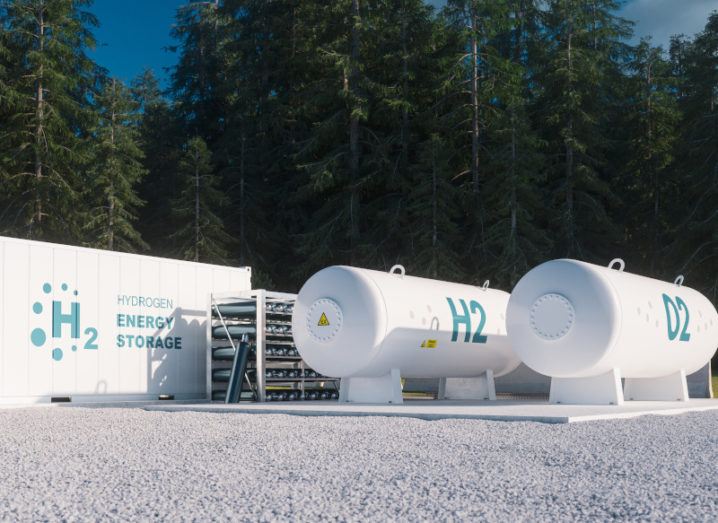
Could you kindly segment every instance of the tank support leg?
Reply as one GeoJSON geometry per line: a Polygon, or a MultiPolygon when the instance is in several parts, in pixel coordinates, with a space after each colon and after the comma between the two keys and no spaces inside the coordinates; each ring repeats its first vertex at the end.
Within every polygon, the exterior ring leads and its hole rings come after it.
{"type": "Polygon", "coordinates": [[[551,378],[549,403],[575,404],[602,404],[623,405],[624,399],[619,368],[601,375],[583,378],[551,378]]]}
{"type": "Polygon", "coordinates": [[[472,400],[496,400],[496,396],[493,371],[488,369],[485,373],[478,377],[466,378],[441,378],[439,385],[439,399],[472,400]]]}
{"type": "Polygon", "coordinates": [[[668,376],[656,378],[629,378],[625,379],[624,395],[627,400],[648,401],[689,401],[689,396],[685,371],[683,369],[668,376]]]}
{"type": "Polygon", "coordinates": [[[350,377],[341,379],[339,402],[368,403],[386,403],[399,404],[403,403],[401,383],[401,379],[399,369],[392,369],[390,373],[380,377],[350,377]]]}

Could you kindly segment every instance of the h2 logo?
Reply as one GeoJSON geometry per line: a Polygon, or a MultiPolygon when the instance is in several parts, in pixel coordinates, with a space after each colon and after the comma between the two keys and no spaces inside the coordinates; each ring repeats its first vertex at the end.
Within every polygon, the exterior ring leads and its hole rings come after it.
{"type": "Polygon", "coordinates": [[[690,316],[688,308],[686,304],[681,298],[676,296],[675,300],[666,294],[662,294],[663,301],[666,313],[667,325],[667,332],[669,340],[673,341],[678,337],[680,341],[690,341],[690,334],[688,331],[690,316]]]}
{"type": "MultiPolygon", "coordinates": [[[[69,332],[72,345],[70,350],[77,351],[78,341],[81,337],[80,314],[80,303],[71,298],[68,309],[63,310],[63,302],[58,300],[51,300],[51,325],[50,334],[53,345],[58,343],[63,337],[63,331],[69,332]],[[63,329],[64,325],[70,329],[63,329]]],[[[97,340],[98,332],[95,327],[87,327],[83,333],[88,336],[82,348],[88,350],[98,350],[97,340]]],[[[39,348],[43,347],[48,340],[48,332],[44,329],[39,327],[32,330],[31,335],[31,343],[39,348]]],[[[63,349],[57,346],[52,349],[51,355],[54,361],[60,361],[63,357],[63,349]]],[[[45,307],[41,301],[36,301],[32,307],[33,312],[39,316],[43,314],[45,307]]],[[[44,294],[49,295],[52,291],[52,287],[49,283],[45,283],[42,288],[44,294]]],[[[61,287],[62,291],[68,292],[68,285],[63,283],[61,287]]],[[[71,293],[74,297],[78,297],[79,291],[75,290],[71,293]]]]}
{"type": "Polygon", "coordinates": [[[458,299],[464,314],[459,314],[453,300],[448,297],[446,299],[451,310],[453,321],[452,342],[456,342],[458,339],[460,325],[464,325],[465,333],[464,338],[464,342],[478,343],[482,344],[487,342],[487,336],[482,334],[486,321],[486,314],[484,309],[476,300],[470,300],[468,307],[464,299],[458,299]],[[475,332],[471,336],[472,328],[472,314],[478,314],[478,326],[475,332]]]}

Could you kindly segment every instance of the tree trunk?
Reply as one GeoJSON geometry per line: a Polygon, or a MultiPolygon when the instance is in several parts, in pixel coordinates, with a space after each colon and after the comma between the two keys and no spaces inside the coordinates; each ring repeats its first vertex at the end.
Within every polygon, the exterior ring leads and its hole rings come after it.
{"type": "MultiPolygon", "coordinates": [[[[574,219],[574,192],[573,188],[574,180],[574,164],[573,131],[574,124],[573,117],[573,108],[571,107],[568,117],[566,138],[564,139],[565,153],[565,172],[566,194],[566,214],[564,218],[564,224],[566,229],[567,251],[567,255],[573,255],[575,242],[574,219]]],[[[567,39],[567,52],[569,83],[567,95],[572,96],[573,85],[572,84],[572,39],[573,35],[571,22],[569,22],[569,31],[567,39]]]]}
{"type": "Polygon", "coordinates": [[[240,173],[239,196],[239,266],[245,265],[245,243],[246,245],[245,232],[246,204],[245,187],[245,163],[246,137],[243,130],[241,136],[240,159],[240,173]]]}
{"type": "Polygon", "coordinates": [[[470,13],[470,19],[471,39],[470,43],[471,51],[471,79],[470,100],[472,121],[471,128],[471,163],[470,167],[471,177],[471,187],[473,206],[472,211],[474,215],[475,223],[478,227],[478,241],[480,250],[485,249],[484,236],[483,204],[481,200],[480,157],[480,115],[479,92],[479,21],[476,3],[472,2],[470,13]]]}
{"type": "Polygon", "coordinates": [[[653,155],[653,125],[652,102],[653,79],[652,76],[652,64],[650,54],[646,66],[646,117],[647,149],[648,155],[647,160],[647,164],[649,171],[650,183],[653,199],[653,211],[651,220],[650,243],[650,252],[654,254],[650,256],[650,268],[651,274],[654,274],[657,256],[655,254],[659,246],[659,188],[653,155]]]}
{"type": "Polygon", "coordinates": [[[436,141],[432,141],[432,277],[437,279],[438,275],[438,194],[437,159],[436,141]]]}
{"type": "MultiPolygon", "coordinates": [[[[111,173],[107,173],[110,175],[110,181],[108,195],[108,244],[107,246],[109,250],[114,250],[114,236],[115,202],[114,185],[111,173]]],[[[116,80],[113,78],[112,83],[111,121],[110,131],[111,154],[115,155],[115,127],[116,119],[115,104],[117,99],[116,84],[116,80]]]]}
{"type": "Polygon", "coordinates": [[[360,151],[359,134],[359,86],[360,75],[359,70],[360,48],[361,43],[360,34],[361,18],[359,0],[352,0],[351,52],[350,59],[349,87],[350,91],[350,127],[349,134],[350,158],[349,162],[350,178],[350,261],[353,265],[355,261],[355,252],[359,239],[359,207],[360,203],[359,180],[360,151]]]}
{"type": "Polygon", "coordinates": [[[478,68],[478,17],[474,7],[472,8],[471,17],[471,58],[472,62],[471,77],[471,102],[472,120],[471,141],[472,145],[471,162],[472,189],[476,200],[478,200],[480,191],[479,180],[479,144],[480,134],[479,121],[478,68]]]}
{"type": "Polygon", "coordinates": [[[593,0],[591,5],[592,13],[592,27],[593,47],[594,51],[598,49],[598,44],[597,21],[597,7],[596,2],[597,1],[593,0]]]}
{"type": "Polygon", "coordinates": [[[406,105],[408,98],[408,79],[409,75],[407,31],[408,22],[405,2],[402,2],[402,9],[401,33],[402,55],[402,95],[404,104],[402,110],[401,137],[401,146],[400,169],[401,177],[405,176],[408,169],[409,139],[409,111],[406,105]]]}
{"type": "Polygon", "coordinates": [[[113,182],[110,182],[109,191],[110,193],[108,197],[108,235],[107,248],[110,250],[114,250],[114,221],[115,209],[114,186],[113,182]]]}
{"type": "MultiPolygon", "coordinates": [[[[511,156],[509,206],[510,210],[509,253],[511,265],[510,270],[510,283],[513,285],[518,276],[517,258],[518,246],[518,225],[517,215],[518,211],[517,190],[518,181],[517,176],[518,148],[517,126],[518,120],[515,107],[511,106],[509,110],[510,114],[511,128],[511,156]]],[[[517,20],[514,35],[513,61],[517,64],[521,64],[521,57],[523,41],[524,21],[524,4],[522,1],[518,10],[514,12],[515,19],[517,20]]]]}
{"type": "MultiPolygon", "coordinates": [[[[517,148],[516,117],[512,109],[511,120],[511,162],[510,171],[511,183],[509,207],[510,207],[510,233],[509,237],[510,243],[509,247],[512,261],[515,261],[515,247],[518,234],[517,227],[517,176],[516,172],[518,155],[517,148]]],[[[516,267],[514,266],[511,273],[512,280],[516,271],[516,267]]]]}
{"type": "Polygon", "coordinates": [[[291,55],[293,59],[296,57],[297,51],[297,5],[293,3],[292,8],[292,26],[291,33],[292,31],[291,42],[292,51],[291,55]]]}
{"type": "Polygon", "coordinates": [[[198,151],[195,151],[194,155],[195,167],[195,243],[194,261],[198,263],[199,259],[200,233],[200,171],[199,167],[200,163],[200,156],[198,151]]]}
{"type": "Polygon", "coordinates": [[[43,146],[44,122],[44,66],[42,60],[44,60],[45,34],[45,18],[44,3],[41,2],[38,7],[37,15],[38,31],[38,44],[40,61],[36,85],[36,121],[34,141],[35,145],[34,175],[36,180],[34,216],[31,221],[31,236],[33,225],[42,223],[43,213],[42,189],[43,177],[43,156],[42,152],[43,146]]]}

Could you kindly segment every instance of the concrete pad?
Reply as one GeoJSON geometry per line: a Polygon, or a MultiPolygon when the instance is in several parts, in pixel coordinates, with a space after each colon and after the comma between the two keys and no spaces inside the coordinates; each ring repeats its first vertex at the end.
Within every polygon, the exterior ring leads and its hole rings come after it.
{"type": "Polygon", "coordinates": [[[632,418],[645,415],[675,415],[683,413],[718,409],[718,399],[694,399],[687,402],[627,401],[622,406],[572,405],[549,404],[545,401],[525,401],[509,400],[487,401],[449,400],[406,400],[402,405],[388,405],[340,403],[332,401],[225,404],[221,403],[177,404],[164,403],[140,406],[147,411],[182,412],[284,414],[304,416],[385,416],[417,418],[427,420],[452,419],[476,419],[502,421],[530,421],[548,423],[569,423],[587,421],[632,418]]]}
{"type": "Polygon", "coordinates": [[[32,403],[0,403],[0,412],[7,410],[39,409],[74,408],[78,407],[104,409],[102,408],[143,408],[148,406],[169,404],[177,406],[188,404],[189,405],[208,404],[206,400],[191,399],[173,400],[124,400],[118,401],[78,400],[74,399],[69,402],[58,402],[54,403],[47,401],[32,403]]]}

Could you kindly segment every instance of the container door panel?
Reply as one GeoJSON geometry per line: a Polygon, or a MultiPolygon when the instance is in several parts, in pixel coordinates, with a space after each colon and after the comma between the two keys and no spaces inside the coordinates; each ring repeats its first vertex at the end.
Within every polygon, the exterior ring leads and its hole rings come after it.
{"type": "MultiPolygon", "coordinates": [[[[42,329],[42,333],[46,335],[47,326],[42,322],[42,316],[36,314],[31,310],[32,304],[28,295],[30,291],[29,278],[29,246],[11,242],[3,242],[2,285],[0,289],[2,320],[2,334],[0,352],[2,358],[0,362],[0,383],[3,397],[25,396],[30,394],[28,378],[30,371],[30,357],[31,352],[42,353],[46,352],[46,345],[37,348],[30,340],[33,329],[42,329]]],[[[42,289],[33,289],[34,295],[42,296],[42,289]]],[[[37,331],[36,341],[42,341],[42,335],[37,331]]],[[[38,354],[39,360],[47,363],[42,354],[38,354]]],[[[46,308],[48,300],[42,300],[46,308]]],[[[48,354],[43,355],[49,359],[48,354]]]]}
{"type": "Polygon", "coordinates": [[[77,364],[77,353],[82,341],[84,317],[82,307],[75,292],[79,293],[77,285],[77,250],[62,248],[52,248],[53,274],[53,292],[55,299],[52,309],[53,341],[51,346],[52,354],[52,396],[69,396],[76,390],[77,364]]]}
{"type": "Polygon", "coordinates": [[[99,295],[101,275],[99,271],[99,255],[95,252],[82,250],[77,253],[77,299],[81,306],[81,339],[76,351],[70,355],[76,360],[75,364],[77,373],[75,392],[79,394],[100,394],[105,386],[100,377],[100,358],[102,354],[114,351],[112,336],[107,333],[100,339],[103,328],[100,324],[101,314],[107,310],[107,302],[111,302],[115,296],[99,295]]]}
{"type": "MultiPolygon", "coordinates": [[[[138,349],[135,337],[141,333],[139,328],[127,328],[122,331],[127,333],[126,338],[127,342],[124,348],[118,351],[120,355],[119,367],[120,371],[120,381],[119,386],[120,392],[128,394],[137,394],[145,392],[144,384],[146,380],[144,369],[147,367],[145,349],[138,349]]],[[[120,262],[121,288],[124,295],[142,297],[141,276],[141,264],[138,258],[121,257],[120,262]]],[[[126,314],[140,314],[140,307],[131,305],[123,308],[126,314]]]]}
{"type": "MultiPolygon", "coordinates": [[[[29,247],[28,265],[29,271],[25,274],[20,263],[14,262],[15,268],[9,276],[10,280],[16,279],[23,282],[26,287],[24,291],[14,297],[14,306],[31,318],[32,330],[34,334],[42,333],[36,341],[44,341],[44,343],[23,344],[27,349],[28,368],[24,377],[27,381],[28,394],[33,396],[52,395],[53,366],[57,363],[53,358],[53,354],[58,355],[54,350],[58,345],[57,332],[53,333],[53,302],[62,300],[64,294],[60,287],[63,274],[53,274],[53,248],[31,243],[29,247]],[[38,315],[31,309],[37,302],[41,305],[36,309],[41,311],[38,315]]],[[[12,323],[15,333],[30,334],[26,318],[22,323],[12,323]]]]}
{"type": "Polygon", "coordinates": [[[96,387],[97,394],[117,394],[121,392],[121,379],[120,362],[126,349],[117,347],[117,332],[115,312],[118,308],[116,302],[120,294],[124,295],[129,294],[122,287],[122,278],[120,272],[120,258],[113,254],[101,252],[98,256],[98,269],[99,277],[97,285],[98,304],[98,315],[101,320],[98,326],[98,343],[99,377],[96,387]]]}

